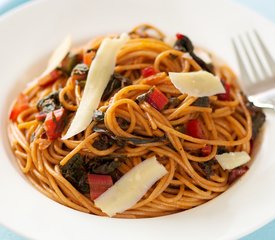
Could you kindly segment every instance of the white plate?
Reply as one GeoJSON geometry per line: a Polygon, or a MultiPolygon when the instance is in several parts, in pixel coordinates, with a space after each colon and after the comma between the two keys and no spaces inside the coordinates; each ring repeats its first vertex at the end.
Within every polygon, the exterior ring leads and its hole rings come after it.
{"type": "Polygon", "coordinates": [[[39,74],[45,65],[45,60],[49,53],[69,32],[77,42],[98,34],[121,31],[125,31],[142,22],[152,23],[167,33],[184,32],[197,43],[215,52],[226,60],[236,70],[237,66],[230,44],[230,37],[244,29],[257,28],[272,52],[275,53],[275,28],[268,22],[254,13],[232,3],[219,0],[206,1],[192,0],[165,1],[157,0],[123,0],[117,1],[99,0],[83,1],[63,0],[61,1],[36,1],[4,16],[0,21],[1,50],[0,59],[1,72],[0,87],[1,116],[0,175],[0,223],[29,238],[36,239],[129,239],[133,240],[182,238],[187,239],[236,239],[256,229],[275,217],[275,162],[272,155],[272,148],[275,143],[275,115],[267,113],[266,129],[260,149],[250,171],[226,192],[217,198],[199,207],[174,215],[151,219],[131,220],[103,218],[81,213],[63,206],[47,198],[31,186],[17,168],[6,137],[7,113],[12,100],[22,89],[26,82],[39,74]]]}

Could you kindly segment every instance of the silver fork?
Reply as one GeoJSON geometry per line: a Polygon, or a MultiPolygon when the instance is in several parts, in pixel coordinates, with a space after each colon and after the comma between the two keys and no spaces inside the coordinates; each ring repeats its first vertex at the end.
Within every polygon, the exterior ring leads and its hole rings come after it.
{"type": "Polygon", "coordinates": [[[241,79],[240,85],[241,85],[245,93],[248,97],[249,101],[253,102],[258,107],[271,109],[275,110],[275,63],[270,53],[267,49],[259,35],[255,29],[252,33],[245,33],[244,35],[240,35],[232,39],[233,48],[236,55],[239,66],[240,67],[241,79]]]}

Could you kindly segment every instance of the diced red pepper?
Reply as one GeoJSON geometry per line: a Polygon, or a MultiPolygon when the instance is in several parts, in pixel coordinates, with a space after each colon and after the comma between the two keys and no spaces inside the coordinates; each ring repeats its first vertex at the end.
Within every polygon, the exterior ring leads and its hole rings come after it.
{"type": "Polygon", "coordinates": [[[39,112],[39,113],[35,115],[35,118],[39,121],[44,121],[47,115],[47,113],[41,112],[39,112]]]}
{"type": "Polygon", "coordinates": [[[155,87],[153,87],[153,88],[149,90],[146,100],[148,103],[156,109],[160,111],[164,108],[167,103],[168,105],[169,100],[168,99],[160,90],[155,87]]]}
{"type": "Polygon", "coordinates": [[[197,119],[193,119],[189,120],[186,124],[186,131],[187,135],[189,135],[195,138],[199,138],[202,139],[204,138],[204,134],[202,129],[201,122],[197,119]]]}
{"type": "Polygon", "coordinates": [[[243,175],[249,170],[248,166],[242,166],[237,168],[236,168],[232,170],[229,174],[228,183],[230,184],[232,183],[237,179],[243,175]]]}
{"type": "Polygon", "coordinates": [[[62,72],[58,70],[53,70],[53,71],[45,76],[39,80],[38,84],[39,86],[44,88],[47,87],[56,81],[62,74],[62,72]]]}
{"type": "Polygon", "coordinates": [[[148,66],[150,67],[147,67],[141,70],[143,71],[141,72],[143,77],[145,78],[151,76],[151,75],[155,75],[157,72],[152,66],[148,66]]]}
{"type": "Polygon", "coordinates": [[[224,87],[226,92],[221,94],[217,94],[219,100],[224,101],[229,101],[230,99],[230,88],[231,88],[229,84],[223,80],[222,79],[222,83],[224,87]]]}
{"type": "Polygon", "coordinates": [[[16,121],[19,114],[23,111],[29,107],[28,101],[28,97],[25,94],[21,93],[18,97],[16,102],[13,107],[9,117],[11,121],[16,121]]]}
{"type": "Polygon", "coordinates": [[[184,35],[180,33],[177,33],[176,36],[178,40],[180,40],[184,38],[184,35]]]}
{"type": "Polygon", "coordinates": [[[91,200],[93,200],[97,198],[103,193],[110,188],[113,184],[113,182],[111,176],[107,175],[89,174],[88,175],[88,180],[90,188],[90,196],[91,200]]]}
{"type": "Polygon", "coordinates": [[[48,139],[51,140],[58,139],[56,138],[60,137],[64,127],[65,123],[64,119],[65,115],[65,110],[64,108],[60,108],[47,114],[44,124],[44,128],[45,128],[48,139]]]}
{"type": "Polygon", "coordinates": [[[205,145],[201,150],[202,157],[203,156],[207,156],[211,153],[212,149],[212,146],[210,145],[205,145]]]}

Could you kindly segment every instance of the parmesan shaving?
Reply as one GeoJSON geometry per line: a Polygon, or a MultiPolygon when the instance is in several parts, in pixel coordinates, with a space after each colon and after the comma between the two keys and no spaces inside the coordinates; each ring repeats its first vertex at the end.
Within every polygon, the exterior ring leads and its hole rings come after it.
{"type": "Polygon", "coordinates": [[[206,71],[202,71],[192,72],[169,72],[169,76],[171,80],[171,81],[178,90],[183,93],[187,93],[188,95],[197,97],[212,96],[218,94],[225,93],[225,90],[221,81],[218,77],[206,71]]]}
{"type": "Polygon", "coordinates": [[[216,155],[216,158],[218,162],[224,170],[230,170],[240,166],[246,163],[251,159],[247,152],[243,151],[241,152],[233,152],[225,153],[218,155],[216,155]]]}
{"type": "Polygon", "coordinates": [[[110,78],[114,71],[116,61],[116,57],[119,51],[124,44],[129,40],[129,36],[125,33],[118,38],[110,39],[112,38],[105,38],[102,42],[92,63],[89,70],[82,98],[79,106],[72,122],[66,134],[62,138],[62,140],[67,139],[77,134],[86,129],[92,120],[92,116],[95,109],[96,110],[100,102],[101,97],[108,83],[110,78]]]}
{"type": "Polygon", "coordinates": [[[157,161],[155,155],[154,157],[149,158],[137,165],[124,175],[110,188],[100,196],[94,201],[96,206],[111,217],[117,213],[121,213],[135,205],[150,188],[157,181],[167,173],[166,168],[157,161]]]}

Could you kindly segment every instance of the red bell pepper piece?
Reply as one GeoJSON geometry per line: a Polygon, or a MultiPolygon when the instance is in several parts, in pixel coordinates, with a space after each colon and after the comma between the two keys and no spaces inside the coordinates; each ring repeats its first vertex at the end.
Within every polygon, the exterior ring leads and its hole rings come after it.
{"type": "Polygon", "coordinates": [[[223,80],[222,79],[222,83],[224,87],[226,92],[221,94],[217,94],[219,100],[224,101],[229,101],[230,99],[230,91],[231,87],[228,83],[223,80]]]}
{"type": "Polygon", "coordinates": [[[151,88],[153,89],[150,89],[146,98],[146,101],[152,106],[156,109],[160,111],[162,110],[169,101],[167,97],[159,90],[155,87],[151,88]]]}
{"type": "Polygon", "coordinates": [[[60,108],[47,114],[44,124],[44,127],[49,140],[53,140],[56,139],[61,136],[65,123],[64,119],[65,115],[65,110],[64,108],[60,108]]]}
{"type": "Polygon", "coordinates": [[[22,93],[18,96],[17,100],[12,109],[9,117],[11,121],[16,121],[17,118],[20,113],[29,107],[28,101],[28,97],[24,94],[22,93]]]}
{"type": "Polygon", "coordinates": [[[212,146],[210,145],[205,145],[201,150],[202,157],[203,156],[207,156],[211,153],[212,149],[212,146]]]}
{"type": "Polygon", "coordinates": [[[46,88],[47,87],[56,81],[62,74],[62,72],[58,70],[53,70],[53,71],[45,76],[39,80],[38,85],[43,88],[46,88]]]}
{"type": "Polygon", "coordinates": [[[195,138],[198,138],[203,139],[204,137],[204,135],[202,129],[201,122],[197,119],[193,119],[189,120],[186,124],[186,131],[187,135],[189,135],[195,138]]]}
{"type": "Polygon", "coordinates": [[[147,67],[141,70],[143,71],[141,72],[143,77],[145,78],[155,74],[158,72],[151,66],[147,67]]]}
{"type": "Polygon", "coordinates": [[[184,38],[184,35],[180,33],[177,33],[176,36],[178,40],[180,40],[184,38]]]}
{"type": "Polygon", "coordinates": [[[39,113],[35,115],[35,118],[39,121],[44,121],[47,115],[47,113],[41,112],[39,112],[39,113]]]}
{"type": "Polygon", "coordinates": [[[97,198],[103,193],[110,188],[113,184],[113,182],[111,176],[107,175],[89,174],[88,175],[88,180],[90,188],[90,196],[91,200],[93,200],[97,198]]]}
{"type": "Polygon", "coordinates": [[[229,174],[228,183],[230,184],[232,183],[237,179],[243,175],[249,170],[248,166],[240,166],[240,167],[233,169],[229,174]]]}

